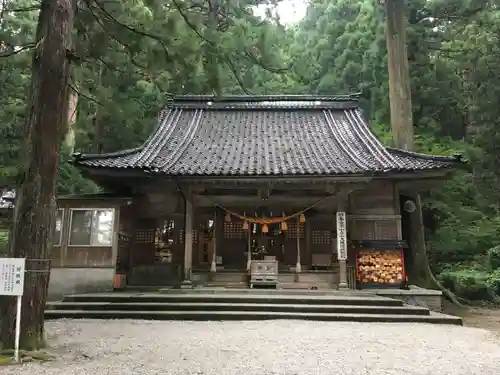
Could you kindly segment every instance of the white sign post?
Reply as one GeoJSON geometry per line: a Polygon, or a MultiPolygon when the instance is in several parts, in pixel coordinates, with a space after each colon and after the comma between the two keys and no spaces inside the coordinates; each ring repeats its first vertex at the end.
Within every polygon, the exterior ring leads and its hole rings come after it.
{"type": "Polygon", "coordinates": [[[19,363],[19,347],[21,315],[21,304],[24,287],[25,269],[25,258],[0,258],[0,295],[11,296],[17,296],[16,328],[15,335],[15,361],[19,363]]]}

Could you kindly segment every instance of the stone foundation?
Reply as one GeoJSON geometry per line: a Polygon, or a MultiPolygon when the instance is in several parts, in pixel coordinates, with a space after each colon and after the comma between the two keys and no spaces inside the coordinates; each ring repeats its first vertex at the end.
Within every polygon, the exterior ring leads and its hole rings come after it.
{"type": "Polygon", "coordinates": [[[442,292],[437,290],[426,289],[420,288],[416,286],[410,286],[408,290],[398,289],[390,289],[384,290],[382,289],[376,290],[376,294],[382,296],[392,298],[399,299],[406,303],[410,305],[414,305],[424,307],[436,312],[442,312],[442,292]]]}
{"type": "Polygon", "coordinates": [[[52,268],[51,270],[48,294],[48,300],[60,300],[64,296],[70,294],[90,293],[101,292],[108,292],[113,291],[113,281],[115,273],[115,268],[52,268]]]}

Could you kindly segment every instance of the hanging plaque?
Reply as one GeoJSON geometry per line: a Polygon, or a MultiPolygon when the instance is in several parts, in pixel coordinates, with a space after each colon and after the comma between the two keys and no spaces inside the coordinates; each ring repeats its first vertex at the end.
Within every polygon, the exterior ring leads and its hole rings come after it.
{"type": "Polygon", "coordinates": [[[347,235],[346,212],[337,212],[336,216],[337,238],[337,256],[339,260],[347,260],[347,235]]]}

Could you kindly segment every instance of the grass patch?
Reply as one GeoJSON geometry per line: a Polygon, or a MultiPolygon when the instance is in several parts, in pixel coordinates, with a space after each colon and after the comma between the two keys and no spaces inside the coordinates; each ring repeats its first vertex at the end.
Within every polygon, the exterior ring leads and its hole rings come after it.
{"type": "MultiPolygon", "coordinates": [[[[29,351],[23,350],[19,351],[20,362],[23,363],[35,361],[41,362],[45,362],[53,360],[54,356],[50,355],[50,354],[43,350],[29,351]]],[[[0,366],[3,366],[15,364],[14,359],[13,361],[14,355],[14,350],[4,350],[0,352],[0,366]]]]}
{"type": "Polygon", "coordinates": [[[0,366],[4,366],[13,364],[13,358],[12,356],[4,355],[0,354],[0,366]]]}

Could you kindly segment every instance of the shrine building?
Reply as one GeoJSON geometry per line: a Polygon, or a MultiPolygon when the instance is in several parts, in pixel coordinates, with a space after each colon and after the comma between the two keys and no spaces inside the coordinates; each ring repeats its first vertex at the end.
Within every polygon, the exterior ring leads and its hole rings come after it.
{"type": "Polygon", "coordinates": [[[60,197],[49,293],[56,295],[114,290],[125,285],[189,287],[217,286],[322,289],[403,288],[407,281],[408,247],[412,245],[404,222],[414,204],[411,197],[437,186],[453,172],[460,163],[460,158],[420,154],[384,146],[370,129],[359,106],[358,95],[340,96],[239,96],[229,97],[183,96],[175,98],[159,116],[157,127],[145,143],[136,148],[100,155],[74,154],[74,163],[84,175],[102,186],[106,193],[89,196],[60,197]]]}

